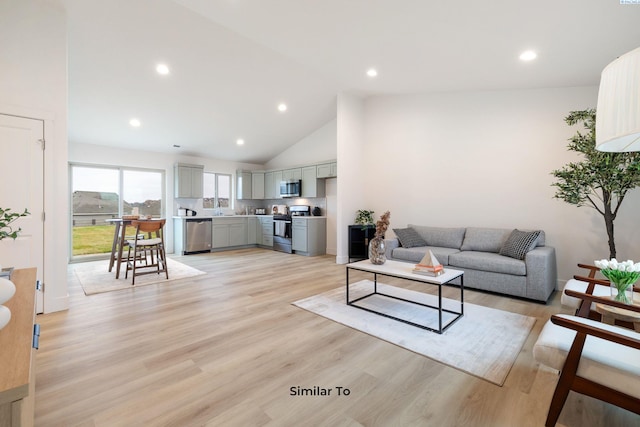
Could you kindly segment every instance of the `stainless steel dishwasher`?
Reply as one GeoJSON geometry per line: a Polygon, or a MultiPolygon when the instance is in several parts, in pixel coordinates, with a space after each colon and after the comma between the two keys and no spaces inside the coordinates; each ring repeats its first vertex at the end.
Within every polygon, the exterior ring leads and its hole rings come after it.
{"type": "Polygon", "coordinates": [[[186,222],[185,248],[184,253],[188,254],[200,252],[210,252],[212,245],[212,222],[211,218],[190,218],[185,220],[186,222]]]}

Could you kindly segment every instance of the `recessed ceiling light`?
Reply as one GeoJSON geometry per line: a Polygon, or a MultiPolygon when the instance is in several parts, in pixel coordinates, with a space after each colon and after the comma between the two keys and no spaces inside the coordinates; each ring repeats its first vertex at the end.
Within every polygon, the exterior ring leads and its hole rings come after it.
{"type": "Polygon", "coordinates": [[[288,108],[286,104],[282,103],[277,106],[279,107],[277,107],[280,112],[285,112],[287,109],[288,108]]]}
{"type": "Polygon", "coordinates": [[[239,145],[244,145],[244,140],[242,139],[237,139],[236,144],[239,145]]]}
{"type": "Polygon", "coordinates": [[[526,50],[528,51],[525,51],[519,56],[520,60],[525,61],[530,61],[536,58],[537,56],[536,52],[535,52],[531,50],[526,50]]]}
{"type": "Polygon", "coordinates": [[[373,68],[371,68],[365,73],[370,77],[376,77],[378,74],[377,70],[373,68]]]}
{"type": "Polygon", "coordinates": [[[129,124],[133,127],[140,127],[141,125],[141,123],[139,119],[133,118],[129,121],[129,124]]]}
{"type": "Polygon", "coordinates": [[[165,64],[157,64],[156,69],[157,73],[161,75],[168,75],[170,71],[169,70],[168,66],[165,64]]]}

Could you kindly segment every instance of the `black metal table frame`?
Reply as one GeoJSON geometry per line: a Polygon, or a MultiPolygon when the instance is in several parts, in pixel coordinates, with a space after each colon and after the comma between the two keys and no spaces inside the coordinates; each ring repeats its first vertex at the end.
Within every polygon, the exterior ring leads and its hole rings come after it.
{"type": "Polygon", "coordinates": [[[435,283],[423,280],[409,278],[387,273],[376,272],[347,266],[346,267],[346,301],[348,305],[379,315],[399,321],[410,325],[441,334],[445,331],[464,315],[464,274],[462,274],[442,283],[435,283]],[[439,329],[436,329],[371,309],[354,304],[373,295],[379,295],[390,298],[429,308],[438,310],[439,314],[439,329]],[[382,293],[378,291],[377,286],[378,282],[377,277],[378,275],[402,279],[437,286],[438,288],[438,306],[429,305],[382,293]],[[374,288],[373,292],[358,298],[352,301],[349,300],[349,270],[351,269],[364,272],[374,274],[374,288]],[[442,308],[442,286],[447,284],[458,277],[460,278],[460,312],[457,312],[442,308]],[[443,320],[442,318],[443,312],[457,315],[443,327],[443,320]]]}

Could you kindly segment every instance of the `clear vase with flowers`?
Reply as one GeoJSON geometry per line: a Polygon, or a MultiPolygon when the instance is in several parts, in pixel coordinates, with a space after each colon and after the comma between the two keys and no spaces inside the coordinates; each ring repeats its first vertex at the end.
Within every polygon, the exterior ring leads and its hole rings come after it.
{"type": "Polygon", "coordinates": [[[640,263],[635,263],[631,260],[619,262],[614,258],[610,260],[603,259],[594,261],[595,266],[601,269],[600,271],[610,282],[612,298],[617,301],[627,304],[633,303],[633,285],[640,277],[640,263]]]}
{"type": "Polygon", "coordinates": [[[376,229],[374,237],[369,243],[369,259],[371,263],[379,265],[386,263],[386,248],[384,240],[384,236],[390,223],[390,212],[386,211],[376,223],[376,229]]]}

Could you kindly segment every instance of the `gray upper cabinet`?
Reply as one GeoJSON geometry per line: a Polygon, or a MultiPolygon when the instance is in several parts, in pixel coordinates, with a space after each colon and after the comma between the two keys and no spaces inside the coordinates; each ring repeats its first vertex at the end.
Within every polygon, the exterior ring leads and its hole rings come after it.
{"type": "Polygon", "coordinates": [[[266,172],[264,179],[264,199],[276,199],[276,185],[274,180],[274,176],[275,172],[266,172]]]}
{"type": "Polygon", "coordinates": [[[283,180],[301,180],[302,178],[302,169],[300,168],[294,168],[290,169],[287,169],[283,171],[283,180]]]}
{"type": "Polygon", "coordinates": [[[302,184],[301,197],[307,197],[305,198],[316,197],[325,197],[325,184],[324,180],[318,179],[317,176],[317,170],[316,166],[311,166],[302,168],[302,184]]]}
{"type": "Polygon", "coordinates": [[[276,171],[273,173],[274,187],[274,198],[281,198],[280,195],[280,184],[282,180],[283,182],[283,171],[276,171]]]}
{"type": "Polygon", "coordinates": [[[252,182],[252,199],[260,200],[265,198],[265,172],[251,172],[252,182]]]}
{"type": "Polygon", "coordinates": [[[247,200],[252,198],[252,176],[251,172],[239,170],[236,173],[237,184],[236,187],[236,200],[247,200]]]}
{"type": "Polygon", "coordinates": [[[333,163],[329,163],[321,164],[317,165],[317,178],[327,178],[336,177],[337,175],[337,162],[331,162],[333,163]]]}
{"type": "Polygon", "coordinates": [[[198,199],[203,197],[203,183],[204,165],[195,165],[183,164],[177,163],[174,168],[174,198],[193,198],[198,199]]]}

